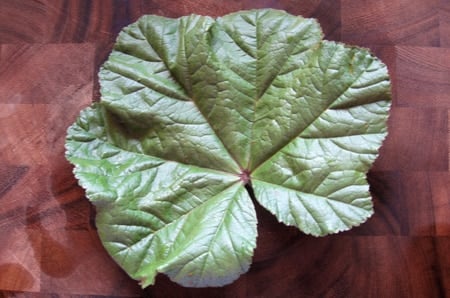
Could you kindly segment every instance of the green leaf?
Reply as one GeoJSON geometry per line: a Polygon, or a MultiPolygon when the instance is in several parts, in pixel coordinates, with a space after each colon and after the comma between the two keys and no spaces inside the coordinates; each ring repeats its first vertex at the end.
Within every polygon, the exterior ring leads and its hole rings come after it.
{"type": "Polygon", "coordinates": [[[364,222],[373,212],[366,174],[376,157],[386,133],[386,122],[390,106],[390,85],[386,66],[367,50],[323,40],[320,27],[315,20],[290,15],[282,11],[266,9],[237,12],[217,19],[194,15],[173,19],[156,16],[145,16],[122,30],[110,56],[100,71],[101,101],[84,110],[69,129],[66,143],[67,157],[75,166],[74,173],[90,200],[96,207],[98,232],[105,247],[118,264],[144,287],[153,284],[156,274],[163,273],[184,286],[204,287],[226,285],[248,270],[256,244],[257,222],[252,197],[284,223],[297,227],[305,233],[320,236],[347,230],[364,222]]]}

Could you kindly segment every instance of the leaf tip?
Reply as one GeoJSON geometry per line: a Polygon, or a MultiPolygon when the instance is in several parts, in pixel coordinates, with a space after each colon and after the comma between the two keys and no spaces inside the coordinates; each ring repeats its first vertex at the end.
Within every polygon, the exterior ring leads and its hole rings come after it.
{"type": "Polygon", "coordinates": [[[138,279],[138,283],[141,288],[144,289],[148,287],[149,286],[154,284],[154,278],[152,277],[153,278],[146,277],[142,277],[138,279]]]}

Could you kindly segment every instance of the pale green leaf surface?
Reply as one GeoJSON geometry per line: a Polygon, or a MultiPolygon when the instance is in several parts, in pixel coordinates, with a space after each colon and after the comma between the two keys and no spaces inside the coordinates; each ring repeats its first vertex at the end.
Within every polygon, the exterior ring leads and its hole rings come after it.
{"type": "Polygon", "coordinates": [[[256,239],[256,217],[253,205],[244,187],[236,175],[160,159],[151,156],[120,149],[108,143],[103,119],[105,111],[98,105],[83,111],[76,124],[69,129],[67,148],[71,155],[70,159],[76,166],[75,173],[80,183],[87,191],[87,195],[97,208],[97,225],[101,239],[109,253],[133,278],[141,280],[143,287],[152,284],[157,273],[162,271],[180,283],[187,286],[221,285],[231,282],[248,269],[256,239]]]}
{"type": "Polygon", "coordinates": [[[76,123],[69,129],[66,145],[68,158],[75,166],[75,175],[97,209],[97,226],[104,246],[121,267],[144,286],[152,284],[157,273],[164,273],[184,286],[220,286],[231,282],[248,270],[256,243],[256,217],[251,195],[282,222],[297,227],[305,233],[321,236],[346,230],[365,221],[373,212],[366,174],[376,157],[387,131],[386,122],[390,106],[390,85],[386,66],[367,50],[323,40],[320,27],[315,20],[290,15],[282,11],[265,9],[234,13],[217,19],[193,15],[176,19],[153,16],[145,16],[123,29],[109,58],[100,70],[101,101],[82,112],[76,123]]]}

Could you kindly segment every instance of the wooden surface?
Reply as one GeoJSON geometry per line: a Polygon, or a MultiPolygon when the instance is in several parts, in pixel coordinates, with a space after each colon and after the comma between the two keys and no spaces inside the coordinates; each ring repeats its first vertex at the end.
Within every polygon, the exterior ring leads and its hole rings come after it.
{"type": "Polygon", "coordinates": [[[104,0],[100,1],[0,0],[0,297],[52,297],[74,295],[145,297],[441,297],[450,296],[450,233],[449,142],[450,90],[450,0],[342,0],[326,1],[262,0],[256,1],[220,0],[172,0],[146,1],[104,0]],[[251,270],[234,283],[223,288],[193,289],[178,287],[162,275],[157,278],[156,285],[142,291],[133,280],[129,279],[107,255],[100,244],[93,222],[94,211],[71,173],[71,167],[63,156],[65,131],[81,109],[98,97],[97,70],[107,55],[120,28],[134,21],[143,14],[157,14],[174,17],[194,13],[218,16],[235,10],[269,7],[284,9],[291,13],[318,18],[326,34],[326,38],[369,47],[388,64],[393,82],[393,108],[389,123],[390,133],[369,176],[376,214],[365,224],[348,232],[322,238],[307,237],[295,229],[278,224],[270,214],[258,207],[259,231],[258,245],[251,270]]]}

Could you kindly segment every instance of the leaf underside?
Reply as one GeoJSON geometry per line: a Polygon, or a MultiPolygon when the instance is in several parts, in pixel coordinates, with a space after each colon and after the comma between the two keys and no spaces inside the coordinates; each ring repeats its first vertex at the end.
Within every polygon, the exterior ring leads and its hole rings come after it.
{"type": "Polygon", "coordinates": [[[96,206],[98,231],[104,246],[118,264],[144,287],[153,284],[157,273],[164,273],[181,285],[197,287],[220,286],[230,283],[248,270],[256,244],[257,222],[253,202],[245,187],[250,187],[256,200],[285,224],[295,226],[305,233],[320,236],[347,230],[364,222],[373,212],[366,174],[376,157],[386,133],[386,122],[390,106],[390,85],[386,66],[367,50],[324,40],[319,24],[314,20],[291,15],[281,11],[266,9],[236,12],[217,19],[195,15],[173,19],[149,15],[123,29],[109,58],[100,70],[101,101],[85,109],[68,131],[65,156],[75,165],[74,173],[92,203],[96,206]]]}

